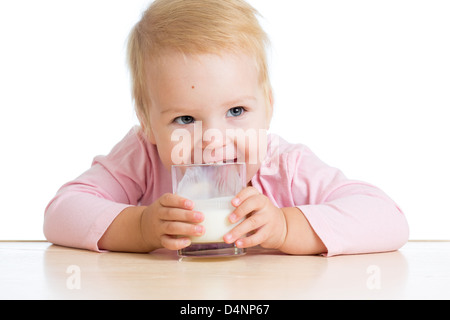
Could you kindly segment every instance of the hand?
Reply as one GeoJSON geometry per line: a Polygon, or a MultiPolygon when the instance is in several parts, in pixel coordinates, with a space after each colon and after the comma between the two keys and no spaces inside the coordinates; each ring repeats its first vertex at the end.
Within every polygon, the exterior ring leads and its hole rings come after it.
{"type": "Polygon", "coordinates": [[[196,224],[202,222],[204,218],[203,214],[199,212],[193,211],[194,205],[192,201],[173,194],[165,194],[144,210],[141,217],[141,232],[143,237],[147,244],[153,248],[159,248],[163,247],[172,250],[178,250],[189,246],[191,242],[188,236],[201,236],[204,232],[204,227],[196,224]]]}
{"type": "Polygon", "coordinates": [[[247,218],[230,231],[224,238],[225,242],[230,243],[236,242],[236,246],[240,248],[245,248],[260,245],[265,248],[278,249],[283,246],[287,234],[286,219],[283,210],[273,205],[271,201],[265,196],[260,194],[258,190],[252,187],[244,188],[233,200],[232,203],[236,208],[229,218],[231,223],[235,223],[243,218],[247,218]]]}

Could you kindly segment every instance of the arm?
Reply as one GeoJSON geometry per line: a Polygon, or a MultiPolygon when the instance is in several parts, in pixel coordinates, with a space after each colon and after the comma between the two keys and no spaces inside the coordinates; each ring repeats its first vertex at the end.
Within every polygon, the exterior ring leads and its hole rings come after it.
{"type": "Polygon", "coordinates": [[[75,180],[64,185],[46,208],[44,219],[44,232],[47,240],[55,244],[97,251],[107,250],[111,251],[148,252],[163,247],[173,250],[177,250],[190,245],[189,236],[199,236],[204,232],[202,227],[195,225],[203,220],[203,214],[193,211],[193,204],[186,199],[167,193],[171,189],[170,174],[162,165],[156,148],[145,140],[145,136],[134,127],[127,136],[115,146],[109,155],[96,158],[91,168],[75,180]]]}
{"type": "Polygon", "coordinates": [[[139,131],[133,128],[124,139],[117,144],[108,156],[96,157],[91,168],[74,180],[62,186],[45,210],[44,223],[44,233],[48,241],[56,244],[95,251],[99,251],[98,242],[108,228],[126,208],[138,205],[146,188],[147,177],[151,176],[154,169],[148,155],[151,154],[144,139],[140,138],[139,131]]]}
{"type": "Polygon", "coordinates": [[[327,256],[391,251],[399,249],[407,242],[409,234],[408,224],[403,213],[391,199],[379,189],[366,183],[347,179],[340,171],[327,165],[321,161],[307,148],[301,145],[291,145],[282,141],[273,154],[269,154],[270,159],[267,163],[276,163],[279,170],[265,174],[264,167],[260,169],[261,174],[251,181],[255,187],[271,201],[261,195],[256,197],[247,208],[236,209],[240,217],[248,216],[243,225],[235,227],[230,241],[235,240],[250,230],[258,231],[243,240],[243,245],[248,246],[259,244],[264,247],[277,248],[286,253],[299,254],[320,253],[327,256]],[[264,206],[272,212],[261,210],[264,206]],[[257,210],[258,214],[254,214],[251,210],[257,210]],[[266,219],[261,214],[265,212],[266,219]],[[286,225],[286,230],[280,227],[286,225]],[[280,239],[285,239],[282,244],[280,239]],[[271,237],[275,239],[267,241],[271,237]]]}
{"type": "Polygon", "coordinates": [[[190,245],[190,240],[188,236],[199,236],[204,232],[203,227],[195,224],[203,221],[203,214],[193,211],[193,202],[176,195],[170,194],[165,194],[148,207],[130,207],[121,212],[108,228],[98,243],[99,247],[107,250],[114,251],[147,253],[162,247],[172,250],[178,250],[190,245]]]}
{"type": "Polygon", "coordinates": [[[315,254],[320,254],[328,251],[327,249],[310,224],[302,212],[296,207],[282,209],[286,221],[287,229],[284,244],[278,249],[281,251],[288,254],[310,255],[315,254]]]}
{"type": "Polygon", "coordinates": [[[48,241],[59,245],[96,251],[101,251],[98,246],[97,243],[100,238],[119,213],[130,205],[125,194],[115,193],[113,189],[117,182],[103,167],[96,165],[79,177],[63,186],[49,204],[46,209],[44,219],[44,233],[48,241]],[[102,181],[107,187],[102,189],[96,182],[96,180],[102,181]]]}
{"type": "Polygon", "coordinates": [[[383,252],[398,250],[407,242],[409,235],[408,224],[404,215],[397,205],[378,188],[361,182],[349,182],[334,189],[322,203],[298,206],[327,248],[326,256],[332,256],[342,254],[353,254],[383,252]]]}
{"type": "Polygon", "coordinates": [[[98,242],[98,247],[101,249],[111,251],[130,252],[143,253],[150,252],[156,249],[156,248],[149,245],[145,241],[141,231],[141,221],[143,212],[146,207],[128,207],[121,212],[111,224],[98,242]]]}
{"type": "Polygon", "coordinates": [[[293,171],[292,186],[292,193],[295,198],[295,205],[304,215],[311,227],[327,248],[323,255],[330,256],[342,254],[353,254],[383,252],[397,250],[407,242],[409,235],[408,224],[404,215],[395,202],[377,187],[364,182],[347,179],[340,170],[328,166],[319,159],[307,148],[303,149],[291,158],[293,171]]]}

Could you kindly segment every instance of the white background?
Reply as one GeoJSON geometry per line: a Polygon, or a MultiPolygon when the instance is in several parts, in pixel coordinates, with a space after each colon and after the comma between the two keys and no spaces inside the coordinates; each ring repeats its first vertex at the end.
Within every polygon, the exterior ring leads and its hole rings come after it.
{"type": "MultiPolygon", "coordinates": [[[[276,102],[271,131],[279,134],[288,141],[306,144],[327,163],[343,170],[348,177],[373,183],[388,193],[404,211],[410,223],[411,239],[450,239],[450,206],[449,202],[450,160],[449,142],[450,78],[450,2],[433,0],[362,0],[346,1],[251,0],[263,16],[262,23],[272,40],[271,71],[276,102]]],[[[42,225],[45,206],[62,184],[76,177],[88,168],[94,156],[108,153],[136,122],[130,96],[129,77],[125,62],[126,37],[149,1],[142,0],[0,0],[0,240],[43,240],[42,225]]]]}

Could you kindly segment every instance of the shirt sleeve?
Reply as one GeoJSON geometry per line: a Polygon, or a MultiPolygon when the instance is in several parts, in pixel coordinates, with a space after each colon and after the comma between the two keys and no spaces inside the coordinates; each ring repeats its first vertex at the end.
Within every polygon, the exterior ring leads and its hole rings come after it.
{"type": "Polygon", "coordinates": [[[325,164],[314,155],[306,146],[302,151],[289,158],[292,177],[292,194],[304,199],[297,206],[303,213],[316,233],[322,240],[328,251],[322,255],[331,256],[345,254],[353,254],[383,252],[397,250],[407,242],[409,235],[408,223],[401,209],[380,189],[367,183],[347,179],[342,172],[325,164]]]}
{"type": "Polygon", "coordinates": [[[97,251],[101,251],[98,247],[97,243],[118,214],[128,207],[138,204],[148,181],[152,179],[149,168],[150,166],[146,152],[145,144],[136,133],[137,128],[133,128],[127,136],[115,146],[109,155],[96,157],[93,162],[92,167],[79,177],[61,187],[54,198],[49,203],[45,211],[44,222],[44,233],[48,241],[60,245],[97,251]]]}

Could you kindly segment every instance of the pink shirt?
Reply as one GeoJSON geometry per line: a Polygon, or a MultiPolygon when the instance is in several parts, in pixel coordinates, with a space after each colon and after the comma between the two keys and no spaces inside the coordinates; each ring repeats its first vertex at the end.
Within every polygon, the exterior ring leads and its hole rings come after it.
{"type": "MultiPolygon", "coordinates": [[[[300,144],[290,144],[275,135],[269,135],[269,152],[259,171],[252,179],[252,185],[265,195],[278,207],[297,207],[304,213],[310,224],[327,248],[326,256],[390,251],[399,249],[408,241],[409,229],[404,214],[388,196],[377,188],[366,183],[347,179],[340,171],[327,165],[320,160],[306,147],[300,144]],[[274,165],[278,166],[274,174],[274,165]]],[[[156,147],[148,142],[140,132],[139,127],[135,127],[113,149],[109,155],[95,157],[92,167],[76,179],[62,186],[46,208],[44,226],[44,233],[49,242],[61,245],[99,251],[97,243],[117,215],[128,206],[149,205],[165,193],[172,193],[170,172],[161,163],[156,147]]]]}

